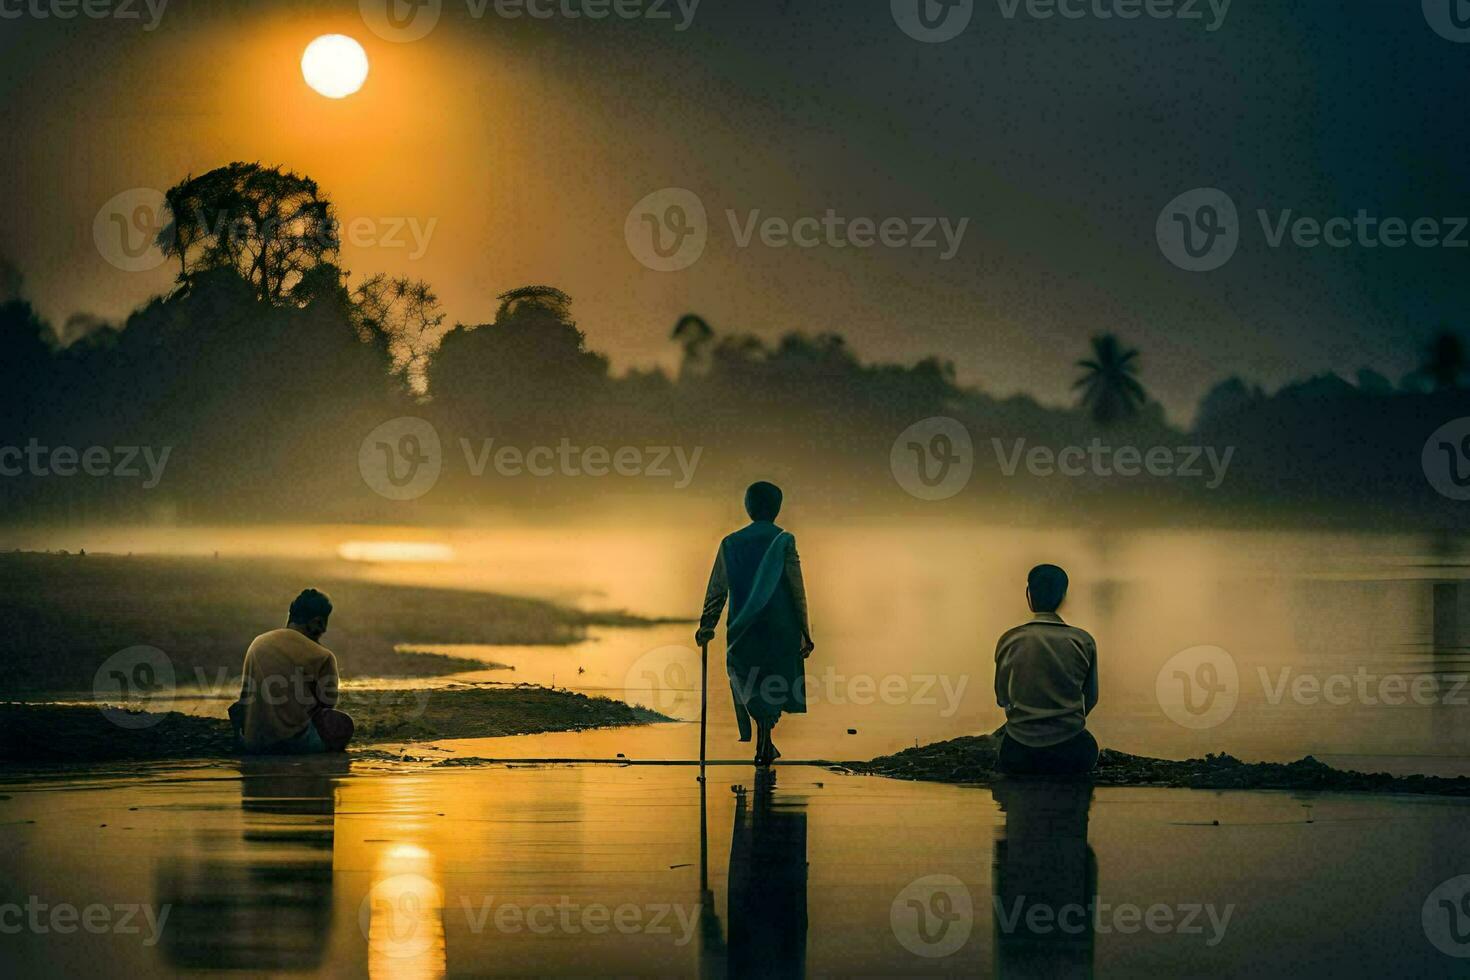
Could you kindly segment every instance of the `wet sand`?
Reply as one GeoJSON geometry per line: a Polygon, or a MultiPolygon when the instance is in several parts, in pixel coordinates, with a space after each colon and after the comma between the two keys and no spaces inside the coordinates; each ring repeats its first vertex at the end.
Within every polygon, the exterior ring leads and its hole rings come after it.
{"type": "Polygon", "coordinates": [[[425,771],[379,763],[278,759],[264,762],[0,781],[0,903],[48,907],[0,948],[6,975],[180,975],[224,969],[360,976],[710,974],[805,970],[808,974],[1130,976],[1445,976],[1463,965],[1435,944],[1455,941],[1440,921],[1442,884],[1470,871],[1465,801],[1339,795],[1013,785],[973,788],[840,775],[809,767],[778,767],[774,787],[758,784],[751,769],[710,770],[703,803],[695,768],[580,766],[425,771]],[[52,929],[52,908],[104,906],[108,929],[52,929]],[[126,906],[135,932],[116,928],[126,906]]]}
{"type": "MultiPolygon", "coordinates": [[[[1470,778],[1417,775],[1396,776],[1385,772],[1368,773],[1331,767],[1309,756],[1290,763],[1246,762],[1224,753],[1186,760],[1169,760],[1141,756],[1102,748],[1095,772],[1079,779],[1097,786],[1159,786],[1196,789],[1240,789],[1410,794],[1470,797],[1470,778]]],[[[998,732],[945,741],[862,762],[848,763],[844,768],[854,772],[913,780],[989,786],[1005,777],[995,769],[1001,741],[998,732]]]]}
{"type": "MultiPolygon", "coordinates": [[[[692,729],[643,706],[531,686],[348,691],[342,704],[358,722],[352,753],[357,759],[386,759],[442,767],[484,767],[519,761],[540,766],[577,761],[639,765],[679,765],[691,762],[682,743],[692,729]],[[553,737],[565,747],[559,755],[553,737]]],[[[238,755],[224,720],[176,713],[161,715],[81,705],[0,705],[0,762],[83,765],[104,761],[210,760],[238,755]]],[[[1309,757],[1291,763],[1247,762],[1222,754],[1187,760],[1167,760],[1134,755],[1104,748],[1096,771],[1082,780],[1091,785],[1205,789],[1322,791],[1470,797],[1470,778],[1359,772],[1334,768],[1309,757]]],[[[989,786],[1004,778],[996,769],[999,733],[949,740],[867,760],[786,760],[847,773],[920,781],[989,786]]],[[[749,760],[731,757],[728,726],[721,724],[711,766],[746,766],[749,760]]]]}
{"type": "MultiPolygon", "coordinates": [[[[345,690],[338,705],[354,718],[353,752],[366,746],[411,745],[446,736],[477,738],[549,732],[579,732],[594,728],[642,725],[667,720],[655,711],[613,700],[531,686],[426,690],[345,690]]],[[[224,718],[131,710],[125,706],[78,704],[0,704],[0,762],[24,765],[66,763],[80,766],[110,760],[215,759],[237,755],[229,724],[224,718]]]]}
{"type": "MultiPolygon", "coordinates": [[[[237,686],[244,651],[257,634],[283,625],[288,602],[305,586],[321,587],[332,595],[335,610],[324,644],[338,652],[343,676],[351,678],[413,678],[446,675],[480,667],[482,662],[423,652],[413,647],[429,643],[568,644],[584,639],[588,626],[611,624],[634,626],[652,622],[617,612],[587,612],[541,600],[448,587],[426,588],[361,581],[355,563],[331,560],[292,563],[250,558],[97,554],[79,555],[21,552],[0,554],[0,661],[7,665],[0,692],[8,697],[89,692],[108,685],[119,651],[154,649],[147,683],[172,692],[197,688],[217,695],[237,686]]],[[[120,665],[134,668],[137,657],[120,665]]]]}

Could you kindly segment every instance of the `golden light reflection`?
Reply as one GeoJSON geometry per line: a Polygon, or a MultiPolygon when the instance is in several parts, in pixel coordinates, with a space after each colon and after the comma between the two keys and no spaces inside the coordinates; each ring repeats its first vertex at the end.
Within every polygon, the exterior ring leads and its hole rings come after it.
{"type": "Polygon", "coordinates": [[[339,545],[338,554],[343,560],[369,562],[452,562],[455,557],[454,549],[447,545],[429,542],[383,541],[349,541],[339,545]]]}
{"type": "Polygon", "coordinates": [[[446,951],[443,919],[444,893],[439,884],[436,865],[431,852],[412,844],[397,844],[382,852],[375,869],[375,881],[362,906],[360,920],[369,947],[368,962],[369,976],[409,980],[444,976],[446,967],[446,951]]]}

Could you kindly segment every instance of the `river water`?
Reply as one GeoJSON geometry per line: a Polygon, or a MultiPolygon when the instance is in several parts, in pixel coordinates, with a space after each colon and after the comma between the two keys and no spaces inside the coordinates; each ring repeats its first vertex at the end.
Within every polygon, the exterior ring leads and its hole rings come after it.
{"type": "MultiPolygon", "coordinates": [[[[846,775],[809,765],[778,766],[772,783],[739,760],[715,643],[706,782],[689,766],[640,763],[694,758],[698,746],[699,660],[684,623],[598,630],[577,646],[443,648],[513,666],[416,684],[428,698],[444,683],[546,682],[646,703],[682,720],[668,725],[405,746],[411,758],[394,764],[367,756],[5,774],[0,780],[0,960],[7,975],[195,975],[212,970],[405,978],[450,975],[949,975],[1056,976],[1459,975],[1470,958],[1470,849],[1464,800],[1323,794],[1205,792],[1020,782],[980,790],[846,775]],[[618,759],[635,765],[464,764],[476,759],[618,759]]],[[[1075,583],[1063,614],[1098,637],[1103,698],[1091,722],[1106,746],[1172,757],[1224,749],[1252,759],[1303,756],[1392,771],[1465,772],[1466,711],[1455,688],[1466,661],[1460,554],[1446,542],[1393,536],[1162,532],[1100,535],[992,528],[798,528],[817,637],[812,710],[777,729],[786,760],[849,759],[994,727],[1001,719],[990,690],[993,638],[1026,615],[1020,590],[1027,567],[1043,559],[1065,565],[1075,583]]],[[[656,531],[320,529],[87,537],[89,550],[263,552],[378,580],[542,595],[587,607],[692,616],[699,601],[714,541],[656,531]]]]}
{"type": "MultiPolygon", "coordinates": [[[[1470,775],[1470,618],[1467,556],[1461,539],[1441,536],[1279,531],[1051,531],[965,524],[802,526],[793,519],[808,586],[817,649],[808,665],[810,713],[783,721],[779,743],[788,758],[851,759],[996,727],[1003,720],[993,695],[993,648],[999,633],[1027,618],[1023,585],[1028,567],[1045,560],[1067,568],[1073,584],[1061,614],[1098,640],[1102,699],[1090,722],[1105,746],[1171,758],[1224,750],[1248,759],[1290,760],[1310,753],[1333,764],[1406,772],[1470,775]]],[[[383,581],[537,595],[588,608],[677,617],[696,616],[721,527],[679,528],[581,523],[496,528],[398,528],[341,526],[153,531],[34,532],[11,545],[289,557],[341,574],[383,581]]],[[[474,674],[468,679],[545,683],[639,701],[680,719],[698,718],[699,656],[683,624],[636,630],[594,630],[585,645],[541,648],[426,647],[513,665],[518,669],[474,674]]],[[[697,737],[677,728],[670,735],[519,740],[527,751],[599,756],[621,747],[685,757],[697,737]]],[[[712,644],[711,755],[742,755],[731,736],[728,691],[720,685],[723,638],[712,644]]],[[[352,679],[351,650],[341,649],[344,673],[352,679]]]]}
{"type": "Polygon", "coordinates": [[[1216,793],[1029,783],[978,790],[840,775],[809,767],[777,767],[774,785],[749,770],[712,769],[704,794],[691,768],[587,766],[382,771],[339,757],[0,781],[0,913],[7,917],[0,958],[7,976],[160,976],[228,970],[251,974],[417,978],[449,975],[728,976],[920,975],[1009,976],[1461,976],[1470,943],[1460,909],[1470,888],[1465,801],[1266,793],[1216,793]]]}

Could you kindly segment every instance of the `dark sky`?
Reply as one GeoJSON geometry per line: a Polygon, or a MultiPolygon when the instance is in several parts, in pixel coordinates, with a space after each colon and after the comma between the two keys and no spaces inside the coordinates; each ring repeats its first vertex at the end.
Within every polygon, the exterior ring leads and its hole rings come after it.
{"type": "Polygon", "coordinates": [[[23,270],[31,297],[58,324],[77,311],[116,317],[169,284],[171,269],[125,273],[102,259],[92,228],[102,204],[128,188],[158,188],[237,158],[283,164],[317,177],[344,217],[433,228],[422,250],[373,242],[343,250],[355,278],[381,271],[425,277],[439,291],[451,320],[488,320],[498,292],[527,283],[551,282],[572,293],[581,326],[622,367],[669,359],[668,331],[681,313],[698,310],[719,330],[837,330],[867,357],[910,360],[933,352],[955,360],[962,379],[1001,395],[1021,391],[1061,402],[1090,335],[1112,330],[1143,351],[1143,380],[1176,419],[1186,419],[1209,384],[1235,372],[1272,386],[1302,375],[1370,366],[1398,378],[1437,326],[1465,324],[1468,248],[1270,247],[1256,213],[1439,220],[1446,235],[1470,209],[1465,177],[1470,46],[1438,35],[1417,0],[1334,3],[1236,0],[1216,31],[1206,2],[1200,20],[1006,17],[1000,0],[977,1],[967,30],[945,43],[919,43],[900,30],[886,0],[702,0],[687,31],[673,20],[509,20],[450,1],[426,38],[395,44],[368,30],[357,4],[258,0],[213,4],[172,0],[154,31],[130,20],[0,19],[0,253],[23,270]],[[944,262],[933,249],[737,246],[725,211],[786,217],[970,219],[957,254],[944,262]],[[1183,272],[1161,254],[1154,227],[1166,202],[1197,186],[1222,189],[1240,210],[1240,246],[1232,260],[1210,273],[1183,272]],[[704,256],[681,272],[653,272],[625,244],[624,221],[638,199],[665,186],[693,190],[710,215],[704,256]],[[374,67],[362,92],[336,103],[307,90],[295,65],[305,44],[326,31],[361,40],[374,67]]]}

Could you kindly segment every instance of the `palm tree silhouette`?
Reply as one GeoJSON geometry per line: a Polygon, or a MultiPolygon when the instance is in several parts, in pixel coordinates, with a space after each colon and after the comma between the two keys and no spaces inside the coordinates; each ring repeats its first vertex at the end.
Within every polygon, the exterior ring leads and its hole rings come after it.
{"type": "Polygon", "coordinates": [[[714,331],[704,319],[696,314],[688,313],[679,319],[671,335],[672,339],[679,343],[683,351],[683,361],[680,374],[699,375],[708,373],[714,331]]]}
{"type": "Polygon", "coordinates": [[[1094,420],[1103,425],[1135,415],[1147,399],[1147,394],[1136,378],[1138,370],[1138,350],[1125,348],[1115,335],[1107,334],[1092,338],[1092,357],[1075,363],[1086,372],[1073,385],[1074,389],[1082,389],[1080,404],[1089,409],[1094,420]]]}
{"type": "Polygon", "coordinates": [[[1423,362],[1416,373],[1420,377],[1427,379],[1435,391],[1457,388],[1470,368],[1470,361],[1463,341],[1459,335],[1449,330],[1444,330],[1436,336],[1425,349],[1423,362]]]}

